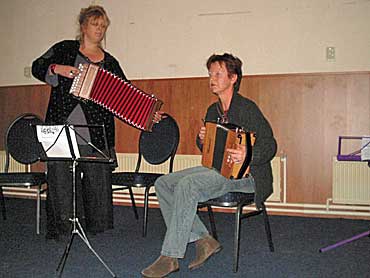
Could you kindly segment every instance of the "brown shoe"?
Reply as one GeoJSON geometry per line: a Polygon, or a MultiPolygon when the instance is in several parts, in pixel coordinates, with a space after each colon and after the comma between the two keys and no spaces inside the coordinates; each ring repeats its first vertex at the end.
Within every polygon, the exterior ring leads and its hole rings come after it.
{"type": "Polygon", "coordinates": [[[156,278],[160,278],[165,276],[171,273],[179,270],[179,266],[178,259],[161,255],[154,263],[145,269],[141,272],[142,275],[149,278],[155,277],[156,278]]]}
{"type": "Polygon", "coordinates": [[[218,252],[222,249],[222,247],[219,242],[209,235],[208,235],[203,238],[197,241],[196,242],[196,258],[188,266],[190,270],[192,270],[198,268],[204,264],[204,263],[209,257],[218,252]]]}

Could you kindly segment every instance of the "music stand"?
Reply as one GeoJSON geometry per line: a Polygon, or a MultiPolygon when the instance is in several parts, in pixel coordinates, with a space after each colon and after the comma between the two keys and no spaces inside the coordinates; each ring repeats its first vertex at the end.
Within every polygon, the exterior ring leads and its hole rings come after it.
{"type": "Polygon", "coordinates": [[[42,147],[40,157],[42,161],[72,161],[72,218],[68,219],[71,221],[71,232],[70,239],[66,247],[56,270],[61,278],[67,258],[73,242],[74,236],[77,234],[113,277],[117,277],[114,273],[92,247],[81,225],[77,216],[76,201],[76,169],[80,161],[81,162],[108,163],[114,162],[109,155],[105,133],[105,129],[104,125],[66,125],[36,125],[36,131],[38,140],[42,147]],[[77,131],[77,128],[88,130],[96,128],[101,128],[104,136],[105,149],[106,153],[95,146],[83,135],[77,131]],[[85,156],[80,152],[78,141],[84,143],[95,151],[96,156],[91,156],[91,154],[85,156]]]}
{"type": "MultiPolygon", "coordinates": [[[[370,136],[339,136],[338,150],[337,161],[352,161],[367,162],[370,169],[370,136]],[[352,140],[353,139],[357,140],[360,139],[362,140],[362,144],[361,148],[357,151],[353,152],[349,154],[342,154],[342,139],[348,139],[352,140]]],[[[356,240],[366,236],[370,236],[370,228],[369,230],[359,234],[352,237],[338,242],[332,245],[319,249],[320,253],[328,251],[356,240]]]]}

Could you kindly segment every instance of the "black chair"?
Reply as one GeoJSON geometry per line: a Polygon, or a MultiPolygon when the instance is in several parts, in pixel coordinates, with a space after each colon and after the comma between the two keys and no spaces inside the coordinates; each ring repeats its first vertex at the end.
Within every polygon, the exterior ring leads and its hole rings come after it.
{"type": "Polygon", "coordinates": [[[41,195],[46,189],[41,186],[47,183],[46,172],[31,172],[27,171],[23,172],[9,172],[10,158],[30,168],[30,165],[38,161],[40,157],[39,152],[40,148],[37,139],[34,125],[39,124],[43,124],[43,121],[36,115],[28,113],[19,116],[11,123],[6,132],[5,137],[5,145],[6,159],[4,172],[0,174],[0,195],[3,219],[6,220],[6,215],[5,200],[2,187],[4,186],[15,187],[29,187],[36,186],[37,194],[36,219],[36,231],[38,235],[40,231],[40,217],[41,195]]]}
{"type": "Polygon", "coordinates": [[[262,213],[263,215],[265,225],[265,229],[269,246],[271,252],[274,252],[274,248],[272,240],[270,226],[267,213],[266,208],[264,203],[261,204],[261,208],[256,210],[247,212],[243,212],[243,207],[253,204],[255,195],[254,193],[229,192],[220,197],[203,202],[199,204],[198,208],[207,207],[208,212],[210,220],[211,230],[212,236],[216,239],[218,238],[212,208],[212,206],[227,207],[236,207],[235,216],[234,245],[234,262],[233,271],[238,272],[239,256],[240,238],[241,220],[253,216],[258,215],[262,213]]]}
{"type": "Polygon", "coordinates": [[[140,172],[141,163],[143,158],[150,164],[155,165],[159,165],[164,163],[169,160],[169,173],[173,171],[173,164],[179,141],[180,136],[178,126],[175,120],[168,114],[164,114],[164,118],[158,123],[154,125],[151,132],[141,132],[139,140],[139,152],[135,172],[116,172],[112,173],[112,184],[116,187],[112,187],[112,191],[123,190],[128,189],[130,194],[132,204],[136,218],[138,218],[134,196],[132,191],[132,187],[141,188],[145,188],[144,199],[144,215],[142,236],[146,237],[147,228],[148,208],[149,196],[155,196],[155,193],[150,193],[150,190],[156,179],[166,173],[152,173],[140,172]]]}

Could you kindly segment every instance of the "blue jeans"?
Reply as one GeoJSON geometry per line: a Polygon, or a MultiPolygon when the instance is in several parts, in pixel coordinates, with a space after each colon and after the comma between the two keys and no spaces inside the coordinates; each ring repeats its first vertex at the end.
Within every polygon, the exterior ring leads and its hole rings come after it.
{"type": "Polygon", "coordinates": [[[199,202],[203,202],[213,198],[219,197],[231,191],[238,191],[250,193],[255,192],[255,182],[251,175],[247,178],[236,180],[227,179],[214,170],[209,169],[201,166],[198,166],[162,176],[155,183],[155,188],[160,207],[167,229],[162,247],[161,254],[165,256],[180,258],[184,257],[188,243],[196,241],[208,234],[208,231],[196,213],[199,202]]]}

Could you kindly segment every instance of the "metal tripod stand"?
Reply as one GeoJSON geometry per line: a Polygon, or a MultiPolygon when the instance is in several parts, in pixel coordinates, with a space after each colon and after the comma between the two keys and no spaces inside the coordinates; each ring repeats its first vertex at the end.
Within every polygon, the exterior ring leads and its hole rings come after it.
{"type": "Polygon", "coordinates": [[[72,182],[73,214],[73,218],[70,219],[71,223],[71,234],[70,239],[65,249],[57,268],[58,276],[61,277],[64,269],[65,264],[69,254],[75,235],[78,235],[91,251],[99,260],[113,277],[117,277],[113,272],[102,259],[93,248],[90,243],[80,223],[76,214],[76,168],[78,164],[77,160],[73,158],[72,171],[72,177],[73,181],[72,182]]]}

